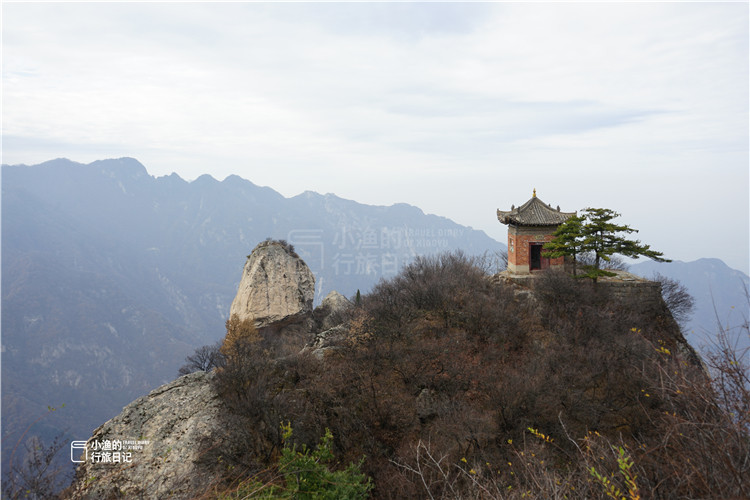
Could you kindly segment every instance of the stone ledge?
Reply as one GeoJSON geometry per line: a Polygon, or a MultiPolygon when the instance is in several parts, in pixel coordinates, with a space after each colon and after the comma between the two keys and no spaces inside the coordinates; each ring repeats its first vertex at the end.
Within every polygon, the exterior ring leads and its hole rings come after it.
{"type": "MultiPolygon", "coordinates": [[[[616,286],[653,286],[658,287],[660,284],[625,271],[608,269],[606,270],[617,274],[616,276],[610,277],[600,277],[598,280],[599,283],[605,283],[616,286]]],[[[532,271],[527,274],[518,274],[505,270],[493,276],[494,279],[500,281],[509,281],[524,286],[530,286],[533,280],[543,275],[547,270],[537,271],[532,271]]]]}

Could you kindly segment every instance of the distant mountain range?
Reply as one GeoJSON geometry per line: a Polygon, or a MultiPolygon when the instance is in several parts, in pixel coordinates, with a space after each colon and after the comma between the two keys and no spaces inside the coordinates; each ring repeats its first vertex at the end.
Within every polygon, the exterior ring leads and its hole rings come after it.
{"type": "MultiPolygon", "coordinates": [[[[415,256],[460,249],[469,254],[495,256],[507,248],[485,234],[405,204],[372,207],[330,195],[307,192],[291,198],[233,175],[220,182],[206,174],[189,183],[175,174],[154,178],[137,160],[126,158],[82,164],[60,159],[33,166],[2,166],[2,407],[3,471],[7,469],[9,455],[26,428],[38,418],[30,432],[48,439],[65,429],[67,440],[88,438],[94,428],[118,413],[124,405],[175,377],[186,356],[199,346],[220,340],[246,257],[265,238],[287,239],[316,275],[316,304],[332,289],[352,298],[358,289],[365,293],[381,278],[391,276],[415,256]],[[66,407],[48,414],[48,406],[58,408],[66,407]]],[[[686,332],[690,343],[701,345],[701,332],[713,332],[716,317],[735,325],[747,311],[747,275],[731,269],[715,258],[686,263],[657,264],[649,261],[632,266],[631,271],[648,277],[655,271],[683,282],[697,299],[696,313],[686,332]]]]}
{"type": "Polygon", "coordinates": [[[65,428],[70,439],[85,439],[95,427],[118,413],[124,405],[175,377],[186,356],[199,346],[220,340],[246,257],[258,243],[269,237],[290,242],[316,275],[316,304],[333,288],[349,298],[359,289],[364,293],[382,277],[391,276],[416,255],[459,249],[469,254],[500,253],[506,247],[485,234],[405,204],[372,207],[334,196],[307,192],[291,198],[233,175],[220,182],[206,174],[189,183],[175,174],[155,179],[138,160],[126,158],[82,164],[60,159],[33,166],[2,166],[2,424],[4,460],[28,424],[42,416],[32,431],[47,438],[65,428]],[[66,407],[48,416],[47,406],[58,407],[66,407]]]}

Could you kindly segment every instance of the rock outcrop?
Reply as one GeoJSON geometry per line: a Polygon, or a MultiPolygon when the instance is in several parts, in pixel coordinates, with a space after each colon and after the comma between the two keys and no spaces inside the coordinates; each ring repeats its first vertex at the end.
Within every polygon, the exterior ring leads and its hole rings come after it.
{"type": "Polygon", "coordinates": [[[320,306],[316,310],[320,310],[323,317],[321,323],[321,330],[327,330],[341,324],[344,319],[344,313],[353,307],[353,303],[335,290],[329,293],[323,300],[320,306]]]}
{"type": "MultiPolygon", "coordinates": [[[[227,463],[222,457],[238,455],[249,450],[236,450],[239,433],[259,424],[232,412],[216,392],[213,374],[200,371],[179,378],[130,403],[121,413],[95,430],[92,437],[88,440],[72,485],[66,492],[65,497],[75,499],[126,498],[194,498],[210,490],[226,471],[227,463]]],[[[236,314],[241,320],[252,319],[263,335],[272,335],[277,339],[284,337],[292,349],[299,349],[320,327],[313,318],[314,276],[305,263],[283,242],[269,240],[257,245],[247,260],[237,294],[231,306],[230,314],[236,314]]],[[[333,291],[318,309],[321,323],[333,324],[352,303],[333,291]]]]}
{"type": "Polygon", "coordinates": [[[80,458],[83,462],[76,471],[76,477],[66,496],[73,499],[139,498],[181,498],[194,496],[196,492],[205,491],[219,474],[218,468],[221,464],[205,460],[208,447],[230,440],[229,430],[220,425],[220,415],[226,411],[224,404],[215,391],[211,382],[213,374],[200,371],[179,378],[130,403],[121,413],[95,430],[80,458]]]}
{"type": "Polygon", "coordinates": [[[315,278],[305,262],[295,254],[292,248],[282,242],[267,240],[256,246],[246,262],[236,296],[231,305],[230,315],[237,315],[240,320],[251,319],[255,321],[256,328],[262,328],[271,324],[285,324],[299,321],[312,312],[315,287],[315,278]]]}
{"type": "Polygon", "coordinates": [[[323,360],[327,352],[337,350],[349,335],[349,330],[346,325],[348,313],[355,305],[337,291],[331,291],[323,300],[321,304],[313,312],[316,328],[314,338],[303,348],[302,353],[311,352],[318,360],[323,360]]]}

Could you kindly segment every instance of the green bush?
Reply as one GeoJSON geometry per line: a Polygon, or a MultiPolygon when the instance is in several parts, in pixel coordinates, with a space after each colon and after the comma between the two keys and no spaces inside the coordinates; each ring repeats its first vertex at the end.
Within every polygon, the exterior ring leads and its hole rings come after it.
{"type": "Polygon", "coordinates": [[[373,486],[371,480],[360,471],[360,464],[350,464],[345,470],[333,471],[329,467],[334,457],[331,450],[333,437],[332,433],[327,429],[319,444],[312,450],[303,445],[300,451],[291,441],[292,429],[290,424],[282,425],[284,445],[272,477],[283,478],[283,485],[270,481],[266,482],[251,480],[244,483],[235,491],[230,494],[220,497],[225,499],[244,498],[318,500],[353,500],[367,498],[373,486]]]}

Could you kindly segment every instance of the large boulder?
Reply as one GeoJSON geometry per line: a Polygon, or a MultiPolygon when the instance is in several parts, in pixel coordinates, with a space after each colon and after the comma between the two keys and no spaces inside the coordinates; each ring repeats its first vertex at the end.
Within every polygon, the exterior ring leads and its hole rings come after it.
{"type": "MultiPolygon", "coordinates": [[[[125,407],[121,413],[95,430],[82,449],[81,462],[72,485],[65,493],[65,498],[80,499],[123,498],[195,498],[208,493],[227,471],[229,457],[258,452],[254,449],[237,449],[237,443],[247,444],[250,440],[237,438],[241,434],[262,424],[233,412],[217,393],[213,380],[216,374],[199,371],[182,377],[155,390],[125,407]]],[[[238,316],[240,320],[251,319],[262,333],[275,332],[274,339],[293,337],[300,342],[312,332],[312,308],[314,293],[314,276],[302,259],[295,254],[291,246],[278,241],[265,241],[257,246],[247,260],[237,294],[231,306],[230,314],[238,316]]],[[[261,442],[256,449],[267,449],[261,442]]]]}
{"type": "Polygon", "coordinates": [[[311,313],[315,289],[315,277],[303,260],[297,256],[290,245],[277,241],[268,240],[259,244],[248,257],[238,289],[237,294],[231,305],[230,315],[237,315],[240,320],[249,319],[254,320],[256,328],[262,328],[273,323],[282,324],[299,321],[311,313]]]}
{"type": "Polygon", "coordinates": [[[121,413],[95,430],[77,458],[82,461],[76,472],[76,478],[64,497],[75,499],[134,498],[193,498],[199,492],[208,490],[221,472],[222,464],[214,460],[207,460],[207,450],[211,447],[232,441],[230,431],[220,418],[228,411],[216,392],[211,381],[213,374],[200,371],[179,378],[130,403],[121,413]]]}

